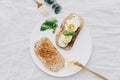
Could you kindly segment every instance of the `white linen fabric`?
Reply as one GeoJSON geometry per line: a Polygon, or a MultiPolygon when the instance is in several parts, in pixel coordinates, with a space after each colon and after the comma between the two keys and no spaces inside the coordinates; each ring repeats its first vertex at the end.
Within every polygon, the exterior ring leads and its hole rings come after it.
{"type": "MultiPolygon", "coordinates": [[[[83,70],[82,70],[78,73],[72,76],[63,78],[58,78],[50,76],[40,70],[35,64],[31,57],[29,47],[29,41],[32,31],[35,27],[39,25],[39,23],[43,17],[39,10],[37,9],[36,4],[33,0],[0,0],[0,80],[100,80],[99,78],[83,70]]],[[[59,14],[67,14],[71,12],[77,13],[83,17],[85,22],[84,26],[88,28],[91,33],[93,41],[93,46],[92,55],[90,59],[90,60],[86,66],[91,69],[105,76],[110,80],[120,80],[120,0],[57,0],[57,2],[61,4],[63,8],[61,13],[59,14]]],[[[38,1],[42,1],[44,0],[40,0],[38,1]]]]}

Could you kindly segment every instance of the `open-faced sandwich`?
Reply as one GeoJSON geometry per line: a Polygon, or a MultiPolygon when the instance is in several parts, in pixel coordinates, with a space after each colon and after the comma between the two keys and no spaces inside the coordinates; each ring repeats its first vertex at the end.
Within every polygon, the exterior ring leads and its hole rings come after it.
{"type": "Polygon", "coordinates": [[[67,50],[71,49],[80,31],[83,26],[83,19],[79,16],[75,14],[71,13],[69,16],[64,19],[61,25],[59,33],[56,35],[56,44],[60,47],[67,50]]]}
{"type": "Polygon", "coordinates": [[[47,37],[45,37],[35,43],[34,50],[36,54],[42,62],[46,68],[47,68],[55,72],[59,71],[64,65],[65,61],[64,58],[57,50],[51,42],[47,37]]]}

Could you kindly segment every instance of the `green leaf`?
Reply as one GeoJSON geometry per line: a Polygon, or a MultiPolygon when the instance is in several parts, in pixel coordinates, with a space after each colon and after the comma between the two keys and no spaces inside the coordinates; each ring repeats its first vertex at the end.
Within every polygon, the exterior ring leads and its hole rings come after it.
{"type": "Polygon", "coordinates": [[[54,24],[58,21],[57,20],[56,18],[50,18],[52,19],[47,19],[45,23],[48,24],[54,24]]]}
{"type": "Polygon", "coordinates": [[[75,32],[71,30],[65,30],[64,32],[63,30],[63,35],[66,36],[74,36],[75,32]]]}
{"type": "Polygon", "coordinates": [[[53,24],[51,27],[53,29],[55,29],[59,26],[57,24],[53,24]]]}
{"type": "Polygon", "coordinates": [[[43,23],[41,27],[40,31],[44,31],[48,29],[55,29],[59,26],[56,24],[49,24],[43,23]]]}
{"type": "Polygon", "coordinates": [[[50,18],[52,19],[47,19],[41,26],[40,31],[44,31],[48,29],[55,29],[59,26],[56,24],[57,22],[56,18],[50,18]]]}
{"type": "Polygon", "coordinates": [[[48,25],[43,24],[40,29],[40,31],[44,31],[50,28],[48,25]]]}

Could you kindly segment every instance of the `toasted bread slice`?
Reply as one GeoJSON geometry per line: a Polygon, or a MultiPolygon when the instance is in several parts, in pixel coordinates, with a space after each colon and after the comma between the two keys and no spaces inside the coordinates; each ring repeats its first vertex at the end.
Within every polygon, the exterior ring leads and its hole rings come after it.
{"type": "Polygon", "coordinates": [[[45,67],[55,72],[59,71],[64,65],[65,61],[64,58],[57,50],[53,45],[49,39],[45,37],[35,43],[34,50],[36,54],[44,65],[45,67]]]}
{"type": "Polygon", "coordinates": [[[56,44],[60,47],[66,50],[70,50],[72,47],[79,33],[83,26],[84,22],[83,23],[83,18],[73,13],[72,12],[69,16],[64,19],[60,27],[60,31],[59,32],[56,36],[56,44]],[[58,41],[61,35],[62,35],[64,30],[65,30],[65,25],[68,19],[69,20],[74,16],[75,16],[79,17],[79,21],[80,25],[75,32],[74,37],[73,35],[71,40],[66,47],[61,47],[58,43],[58,41]]]}

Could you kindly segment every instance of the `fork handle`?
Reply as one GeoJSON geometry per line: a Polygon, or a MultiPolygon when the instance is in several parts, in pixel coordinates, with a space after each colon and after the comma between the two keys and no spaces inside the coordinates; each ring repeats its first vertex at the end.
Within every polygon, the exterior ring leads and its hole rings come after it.
{"type": "Polygon", "coordinates": [[[82,67],[82,68],[91,73],[92,73],[97,76],[103,79],[104,80],[108,80],[108,79],[101,75],[87,68],[83,65],[82,64],[78,64],[78,66],[82,67]]]}

